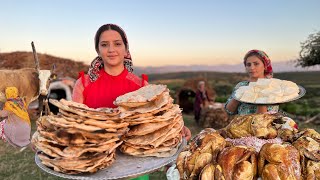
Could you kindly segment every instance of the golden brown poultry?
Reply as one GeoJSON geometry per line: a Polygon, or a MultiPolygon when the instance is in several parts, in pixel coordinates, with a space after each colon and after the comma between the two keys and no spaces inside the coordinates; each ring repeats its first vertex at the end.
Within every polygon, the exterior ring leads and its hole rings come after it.
{"type": "Polygon", "coordinates": [[[229,138],[238,138],[252,136],[271,139],[276,137],[277,136],[277,132],[276,128],[272,125],[273,121],[277,120],[282,118],[282,115],[278,114],[253,114],[249,115],[240,115],[235,117],[229,124],[225,129],[226,133],[229,138]]]}
{"type": "Polygon", "coordinates": [[[298,133],[298,126],[296,122],[292,119],[288,117],[284,117],[282,118],[273,122],[275,127],[276,127],[278,134],[278,138],[279,136],[282,140],[283,141],[289,142],[293,142],[297,133],[298,133]]]}
{"type": "Polygon", "coordinates": [[[308,160],[306,167],[306,172],[305,179],[308,180],[319,180],[320,178],[320,162],[316,162],[311,160],[308,160]]]}
{"type": "Polygon", "coordinates": [[[216,158],[219,152],[225,147],[226,143],[225,139],[218,133],[217,132],[213,132],[213,133],[208,134],[203,138],[199,144],[199,146],[194,150],[190,156],[186,157],[185,165],[186,173],[189,177],[191,174],[196,164],[196,159],[201,155],[199,154],[208,153],[212,154],[212,161],[209,162],[215,162],[216,160],[216,158]]]}
{"type": "Polygon", "coordinates": [[[178,156],[176,162],[177,168],[179,172],[181,180],[182,179],[186,179],[187,177],[186,173],[184,169],[186,157],[190,156],[191,154],[191,152],[187,151],[182,151],[178,156]]]}
{"type": "Polygon", "coordinates": [[[233,146],[231,147],[227,147],[221,151],[218,157],[218,163],[222,168],[223,175],[226,180],[249,180],[254,179],[256,178],[257,170],[257,156],[255,151],[253,148],[249,148],[245,146],[233,146]]]}
{"type": "Polygon", "coordinates": [[[200,133],[194,138],[192,140],[187,150],[181,152],[178,156],[176,164],[181,178],[184,179],[197,179],[201,171],[206,165],[216,161],[216,158],[219,152],[226,146],[226,142],[224,138],[220,134],[214,130],[210,129],[206,129],[200,133]]]}
{"type": "Polygon", "coordinates": [[[202,130],[202,131],[192,138],[189,144],[189,148],[188,146],[189,151],[193,152],[194,151],[201,145],[203,139],[209,134],[217,132],[215,129],[210,128],[206,128],[202,130]]]}
{"type": "Polygon", "coordinates": [[[203,168],[208,164],[212,162],[212,154],[210,153],[202,153],[197,157],[196,158],[193,170],[192,171],[190,177],[192,179],[197,178],[203,168]]]}
{"type": "Polygon", "coordinates": [[[202,170],[199,176],[199,180],[224,180],[225,178],[223,177],[222,170],[221,166],[219,164],[215,164],[212,163],[208,164],[202,169],[202,170]]]}
{"type": "Polygon", "coordinates": [[[268,143],[261,148],[261,151],[259,152],[258,163],[258,172],[259,176],[263,179],[267,179],[292,180],[298,180],[302,179],[301,173],[300,160],[299,152],[296,148],[289,144],[282,144],[284,145],[268,143]]]}
{"type": "Polygon", "coordinates": [[[297,148],[300,153],[301,162],[302,172],[305,177],[316,177],[320,180],[319,171],[319,163],[315,163],[320,161],[320,138],[319,133],[312,129],[305,129],[297,134],[298,139],[292,143],[295,148],[297,148]],[[314,174],[317,172],[318,176],[314,174]]]}
{"type": "Polygon", "coordinates": [[[316,131],[313,129],[308,128],[306,129],[305,129],[301,131],[295,135],[295,139],[297,139],[303,136],[312,138],[313,139],[319,143],[320,143],[320,134],[316,131]]]}
{"type": "Polygon", "coordinates": [[[303,136],[301,137],[295,141],[294,141],[292,145],[299,150],[300,154],[303,155],[308,158],[315,161],[320,161],[320,143],[319,143],[313,139],[309,137],[303,136]]]}

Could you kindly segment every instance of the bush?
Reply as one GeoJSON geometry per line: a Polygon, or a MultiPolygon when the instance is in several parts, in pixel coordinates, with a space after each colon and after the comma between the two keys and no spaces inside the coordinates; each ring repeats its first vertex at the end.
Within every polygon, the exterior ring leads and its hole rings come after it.
{"type": "Polygon", "coordinates": [[[225,103],[227,101],[228,97],[224,96],[217,96],[215,100],[215,102],[225,103]]]}

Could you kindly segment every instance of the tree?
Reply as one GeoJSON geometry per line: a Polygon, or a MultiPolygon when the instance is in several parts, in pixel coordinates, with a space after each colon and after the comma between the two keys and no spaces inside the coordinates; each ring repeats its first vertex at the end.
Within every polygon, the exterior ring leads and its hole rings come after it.
{"type": "Polygon", "coordinates": [[[307,40],[306,41],[301,43],[300,59],[297,59],[297,66],[306,67],[307,67],[320,64],[320,30],[318,33],[310,34],[307,40]]]}

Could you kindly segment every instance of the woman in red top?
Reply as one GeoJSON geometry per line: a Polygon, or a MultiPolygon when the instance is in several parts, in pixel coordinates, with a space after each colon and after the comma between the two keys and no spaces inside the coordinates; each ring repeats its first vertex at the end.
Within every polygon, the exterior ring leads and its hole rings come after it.
{"type": "MultiPolygon", "coordinates": [[[[113,108],[117,107],[113,103],[118,96],[134,91],[147,84],[147,79],[146,75],[142,75],[142,79],[132,73],[133,70],[132,65],[132,59],[129,50],[129,44],[125,32],[119,26],[112,24],[106,24],[99,28],[95,36],[95,48],[98,55],[91,63],[88,74],[80,73],[80,77],[76,82],[73,90],[72,99],[73,101],[85,104],[91,108],[106,107],[113,108]]],[[[183,127],[183,135],[188,140],[192,137],[189,128],[183,127]]]]}
{"type": "Polygon", "coordinates": [[[140,78],[133,74],[132,63],[127,38],[123,30],[119,26],[112,24],[106,24],[99,28],[95,36],[95,48],[99,56],[93,60],[89,69],[88,74],[80,73],[80,77],[76,83],[73,92],[73,101],[85,104],[92,108],[105,107],[115,108],[113,101],[119,96],[138,89],[148,83],[147,82],[144,75],[140,78]]]}
{"type": "MultiPolygon", "coordinates": [[[[99,28],[95,36],[95,48],[98,55],[91,63],[88,74],[80,73],[80,78],[77,80],[73,90],[72,100],[76,102],[82,103],[92,108],[106,107],[113,108],[117,107],[113,103],[118,96],[134,91],[147,84],[147,79],[145,75],[142,75],[142,79],[133,74],[132,61],[129,49],[128,41],[124,31],[119,26],[112,24],[106,24],[99,28]]],[[[184,127],[182,132],[188,141],[192,137],[189,128],[184,127]]]]}

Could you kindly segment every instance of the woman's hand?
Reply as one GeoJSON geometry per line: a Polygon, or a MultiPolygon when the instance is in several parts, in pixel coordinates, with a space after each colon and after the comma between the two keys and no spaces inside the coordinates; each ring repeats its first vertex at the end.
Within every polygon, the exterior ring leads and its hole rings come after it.
{"type": "Polygon", "coordinates": [[[191,138],[191,131],[185,126],[184,126],[181,132],[182,136],[186,138],[186,139],[188,142],[191,138]]]}
{"type": "Polygon", "coordinates": [[[31,142],[28,146],[33,152],[37,152],[37,150],[36,146],[32,143],[31,142]]]}

